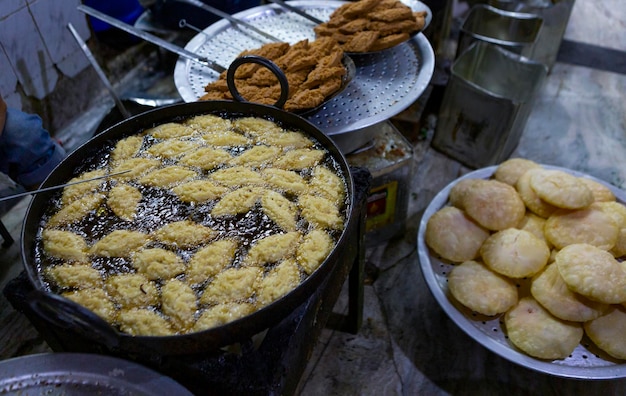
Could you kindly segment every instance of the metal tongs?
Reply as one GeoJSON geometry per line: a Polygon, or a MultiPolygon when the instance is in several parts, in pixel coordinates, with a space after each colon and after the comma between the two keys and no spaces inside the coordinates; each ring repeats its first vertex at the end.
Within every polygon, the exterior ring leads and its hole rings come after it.
{"type": "Polygon", "coordinates": [[[271,2],[279,5],[305,18],[317,24],[321,24],[325,22],[319,19],[314,17],[302,10],[293,6],[292,6],[281,0],[268,0],[271,2]]]}
{"type": "Polygon", "coordinates": [[[77,6],[78,10],[110,24],[111,25],[163,48],[195,62],[210,68],[218,73],[226,71],[225,67],[218,64],[217,63],[171,43],[156,36],[127,24],[117,19],[107,15],[92,8],[81,4],[77,6]]]}

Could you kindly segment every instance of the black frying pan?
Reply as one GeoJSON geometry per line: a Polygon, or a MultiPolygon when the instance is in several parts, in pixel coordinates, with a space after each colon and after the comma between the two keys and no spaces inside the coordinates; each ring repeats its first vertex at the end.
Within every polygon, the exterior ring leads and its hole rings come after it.
{"type": "Polygon", "coordinates": [[[50,291],[43,278],[35,257],[37,240],[42,218],[55,191],[42,192],[34,196],[28,208],[23,225],[21,239],[22,243],[21,250],[25,272],[35,289],[29,299],[30,306],[40,315],[58,325],[81,333],[85,336],[112,349],[145,354],[174,355],[197,353],[208,351],[245,339],[279,322],[310,297],[337,265],[351,233],[358,232],[358,218],[354,200],[354,188],[347,161],[335,143],[312,124],[300,116],[286,112],[275,107],[249,103],[222,101],[204,101],[164,106],[132,117],[104,131],[85,143],[65,158],[51,173],[42,185],[43,188],[65,183],[73,177],[84,161],[106,145],[155,125],[184,119],[202,114],[226,115],[230,117],[250,116],[267,118],[287,128],[299,130],[320,142],[335,160],[346,179],[348,196],[345,227],[335,248],[317,270],[292,291],[273,303],[245,317],[218,327],[195,333],[162,337],[132,336],[118,331],[90,311],[50,291]]]}

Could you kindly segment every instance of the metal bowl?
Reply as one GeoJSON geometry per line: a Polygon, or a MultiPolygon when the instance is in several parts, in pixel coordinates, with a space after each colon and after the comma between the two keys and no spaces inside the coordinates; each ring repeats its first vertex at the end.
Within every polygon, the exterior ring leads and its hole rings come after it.
{"type": "MultiPolygon", "coordinates": [[[[614,379],[626,377],[626,362],[615,359],[600,350],[585,336],[570,356],[564,359],[550,361],[534,358],[520,351],[508,340],[501,316],[489,317],[474,314],[454,299],[448,290],[447,275],[454,265],[439,260],[429,249],[425,241],[425,231],[428,220],[432,215],[447,204],[450,190],[459,180],[474,178],[489,179],[498,167],[492,166],[477,170],[455,180],[449,184],[435,196],[425,211],[420,222],[417,240],[417,247],[421,270],[431,292],[441,307],[453,322],[477,342],[498,355],[514,363],[536,371],[561,377],[590,380],[603,379],[614,379]]],[[[543,165],[544,168],[564,171],[579,177],[586,177],[609,187],[619,202],[626,203],[626,192],[592,176],[565,168],[543,165]]]]}

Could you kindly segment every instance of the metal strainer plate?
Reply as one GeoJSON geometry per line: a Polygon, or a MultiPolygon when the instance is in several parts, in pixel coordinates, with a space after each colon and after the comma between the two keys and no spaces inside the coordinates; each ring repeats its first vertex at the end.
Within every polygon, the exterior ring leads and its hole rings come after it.
{"type": "MultiPolygon", "coordinates": [[[[338,134],[361,129],[389,119],[409,107],[427,88],[434,71],[434,51],[426,38],[421,32],[407,42],[376,54],[353,56],[357,70],[354,78],[344,91],[329,101],[316,113],[305,118],[328,135],[338,134]]],[[[197,34],[184,48],[227,67],[243,50],[257,48],[270,41],[245,27],[238,27],[225,20],[220,20],[197,34]]],[[[292,44],[304,39],[315,40],[314,23],[275,4],[269,4],[256,7],[237,13],[234,17],[241,19],[271,35],[292,44]]],[[[177,89],[185,102],[195,101],[204,94],[204,87],[218,78],[218,73],[189,60],[180,57],[175,66],[174,78],[177,89]]],[[[290,5],[297,7],[321,20],[328,20],[333,11],[346,2],[342,1],[291,1],[290,5]]],[[[415,10],[428,10],[427,24],[431,17],[428,7],[417,1],[403,0],[415,10]]]]}
{"type": "MultiPolygon", "coordinates": [[[[584,336],[581,342],[571,355],[565,359],[552,361],[537,359],[525,354],[513,346],[507,339],[503,319],[499,316],[494,318],[478,315],[465,308],[452,297],[447,287],[447,275],[454,266],[441,261],[430,252],[425,240],[425,230],[428,219],[437,211],[447,204],[450,189],[459,181],[463,179],[474,178],[489,179],[493,174],[498,166],[492,166],[474,171],[452,182],[435,196],[423,214],[419,228],[417,241],[420,266],[427,284],[434,297],[449,317],[464,331],[476,341],[493,352],[512,362],[533,370],[562,377],[581,379],[614,379],[626,377],[626,363],[612,358],[594,346],[592,342],[584,336]]],[[[545,169],[555,169],[567,172],[577,176],[590,178],[610,188],[619,202],[626,203],[626,193],[619,189],[603,181],[579,172],[554,166],[542,165],[545,169]]],[[[521,282],[521,288],[529,286],[521,282]]]]}

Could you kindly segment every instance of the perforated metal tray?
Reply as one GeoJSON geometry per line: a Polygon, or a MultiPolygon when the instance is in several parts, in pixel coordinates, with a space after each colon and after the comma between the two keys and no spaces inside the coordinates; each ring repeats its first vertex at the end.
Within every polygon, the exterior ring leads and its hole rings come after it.
{"type": "MultiPolygon", "coordinates": [[[[379,53],[353,57],[357,69],[355,77],[342,93],[330,100],[318,112],[305,118],[329,136],[359,130],[389,119],[407,108],[422,94],[427,87],[433,74],[435,61],[432,47],[424,35],[419,33],[407,42],[379,53]]],[[[236,26],[225,20],[220,20],[205,29],[190,40],[185,49],[208,58],[226,67],[244,50],[257,48],[270,41],[255,32],[236,26]]],[[[275,4],[270,4],[252,8],[232,15],[278,38],[292,44],[303,39],[315,40],[314,23],[275,4]]],[[[195,101],[204,94],[204,87],[219,77],[218,73],[187,59],[179,58],[175,66],[174,82],[184,102],[195,101]]],[[[292,1],[288,3],[322,20],[328,20],[333,11],[346,1],[292,1]]],[[[415,10],[424,10],[428,11],[427,24],[432,16],[428,7],[417,1],[403,0],[415,10]]]]}
{"type": "MultiPolygon", "coordinates": [[[[502,317],[487,317],[474,314],[460,304],[451,296],[447,284],[447,274],[452,270],[453,265],[441,261],[430,252],[425,242],[425,231],[428,220],[433,214],[447,204],[450,189],[461,180],[471,178],[489,179],[493,174],[498,166],[492,166],[477,170],[453,181],[436,195],[426,209],[420,222],[417,240],[418,255],[422,272],[429,288],[436,300],[452,321],[477,342],[493,352],[512,362],[536,371],[561,377],[592,380],[625,378],[626,374],[626,363],[612,358],[597,348],[585,336],[580,344],[569,357],[561,360],[548,361],[534,358],[520,351],[507,340],[502,317]]],[[[626,203],[626,192],[619,189],[603,181],[583,173],[560,167],[541,165],[545,168],[562,170],[577,176],[590,178],[610,188],[619,202],[626,203]]]]}

